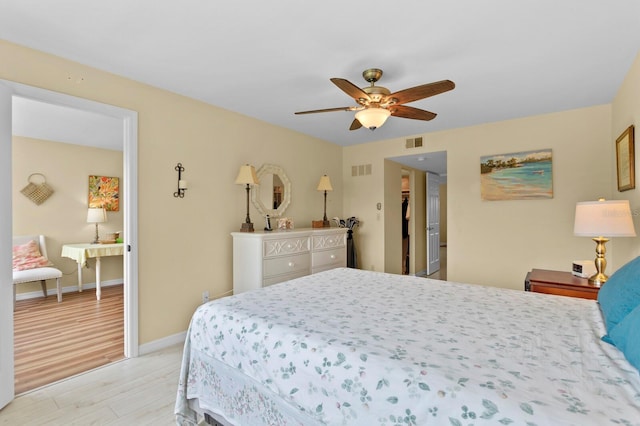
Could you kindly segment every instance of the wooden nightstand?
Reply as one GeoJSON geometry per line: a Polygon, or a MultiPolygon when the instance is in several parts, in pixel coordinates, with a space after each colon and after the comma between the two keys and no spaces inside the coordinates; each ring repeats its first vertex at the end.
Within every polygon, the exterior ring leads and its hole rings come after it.
{"type": "Polygon", "coordinates": [[[570,272],[538,269],[534,269],[528,273],[525,282],[525,291],[582,298],[596,300],[600,287],[588,283],[588,279],[581,278],[574,275],[570,272]]]}

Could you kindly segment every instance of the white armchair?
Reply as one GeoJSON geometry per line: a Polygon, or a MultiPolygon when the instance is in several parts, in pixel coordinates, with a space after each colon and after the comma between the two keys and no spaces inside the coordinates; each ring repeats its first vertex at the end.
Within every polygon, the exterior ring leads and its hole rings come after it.
{"type": "MultiPolygon", "coordinates": [[[[61,284],[60,280],[62,276],[62,272],[58,269],[54,267],[47,266],[32,269],[22,270],[13,270],[14,306],[15,310],[16,292],[16,285],[22,283],[40,281],[44,297],[47,297],[46,279],[56,279],[57,293],[58,302],[61,302],[62,298],[61,284]]],[[[25,244],[32,240],[37,244],[40,252],[43,257],[48,258],[44,234],[35,236],[13,236],[13,246],[25,244]]]]}

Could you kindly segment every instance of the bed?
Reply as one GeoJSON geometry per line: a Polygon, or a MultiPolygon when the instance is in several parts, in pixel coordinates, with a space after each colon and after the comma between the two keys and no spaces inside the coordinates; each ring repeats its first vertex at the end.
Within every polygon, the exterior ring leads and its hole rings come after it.
{"type": "Polygon", "coordinates": [[[224,425],[480,425],[484,424],[523,425],[640,425],[640,375],[619,348],[600,339],[608,332],[600,306],[596,301],[352,269],[339,268],[202,304],[193,315],[185,343],[175,410],[178,425],[197,424],[204,414],[224,425]]]}

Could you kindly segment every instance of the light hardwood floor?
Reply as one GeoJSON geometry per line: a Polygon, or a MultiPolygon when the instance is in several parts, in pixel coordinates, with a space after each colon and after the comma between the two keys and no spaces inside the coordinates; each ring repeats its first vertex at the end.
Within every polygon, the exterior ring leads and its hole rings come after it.
{"type": "Polygon", "coordinates": [[[160,425],[175,425],[174,409],[182,351],[182,345],[175,345],[169,348],[136,358],[119,361],[22,395],[18,397],[0,412],[0,425],[160,425]]]}
{"type": "Polygon", "coordinates": [[[14,314],[15,388],[16,395],[77,374],[124,358],[124,348],[123,285],[105,287],[100,301],[96,300],[94,290],[86,290],[82,292],[65,293],[61,303],[53,296],[17,301],[14,314]]]}
{"type": "Polygon", "coordinates": [[[427,278],[435,279],[440,280],[447,280],[447,246],[440,246],[439,254],[440,258],[440,269],[432,274],[427,276],[427,278]]]}

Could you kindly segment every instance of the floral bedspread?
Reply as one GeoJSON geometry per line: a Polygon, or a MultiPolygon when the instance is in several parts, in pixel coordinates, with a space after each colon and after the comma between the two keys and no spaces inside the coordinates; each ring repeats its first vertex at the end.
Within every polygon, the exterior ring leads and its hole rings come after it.
{"type": "Polygon", "coordinates": [[[194,313],[187,337],[176,405],[177,422],[184,425],[197,421],[188,401],[222,416],[231,425],[484,425],[640,425],[640,375],[616,348],[600,340],[605,330],[596,301],[341,268],[207,303],[194,313]]]}

